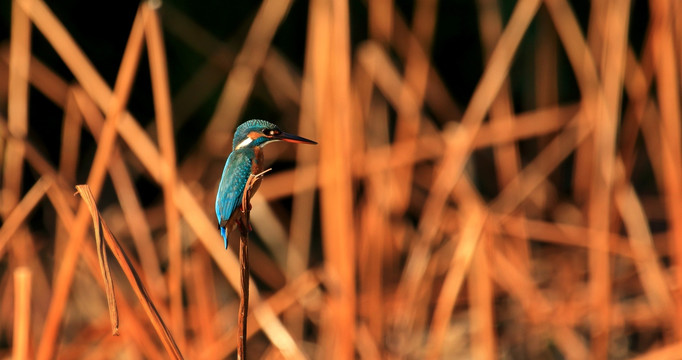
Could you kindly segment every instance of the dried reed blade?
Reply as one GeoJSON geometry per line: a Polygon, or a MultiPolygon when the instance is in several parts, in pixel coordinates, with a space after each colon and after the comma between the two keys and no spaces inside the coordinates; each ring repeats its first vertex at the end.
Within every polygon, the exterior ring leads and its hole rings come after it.
{"type": "MultiPolygon", "coordinates": [[[[45,178],[54,178],[53,185],[48,188],[47,193],[48,197],[55,208],[65,227],[69,230],[73,225],[75,216],[67,203],[67,198],[71,197],[73,193],[72,190],[67,190],[70,186],[60,178],[55,169],[32,147],[30,143],[26,143],[26,158],[29,164],[39,173],[45,178]]],[[[84,249],[85,260],[89,263],[92,274],[96,276],[99,270],[99,265],[94,252],[92,248],[86,246],[84,249]]],[[[139,324],[135,318],[128,323],[132,325],[131,333],[135,339],[147,339],[146,332],[139,324]]],[[[123,314],[132,314],[124,297],[119,303],[123,314]]],[[[146,354],[152,358],[160,358],[157,356],[153,356],[154,352],[152,347],[147,347],[146,354]]],[[[148,341],[147,344],[153,344],[148,341]]]]}
{"type": "MultiPolygon", "coordinates": [[[[100,218],[94,199],[89,197],[84,201],[88,206],[92,218],[97,252],[97,256],[104,284],[106,294],[111,325],[112,335],[116,336],[119,335],[119,321],[118,312],[111,274],[106,252],[106,247],[101,238],[101,231],[100,218]]],[[[82,185],[78,185],[76,188],[81,193],[86,190],[82,189],[82,185]]]]}
{"type": "MultiPolygon", "coordinates": [[[[207,249],[227,280],[234,289],[239,289],[238,270],[238,263],[234,255],[224,251],[219,240],[219,234],[202,207],[184,182],[178,181],[175,199],[177,207],[188,224],[207,249]]],[[[129,113],[124,113],[118,125],[118,130],[121,137],[156,182],[162,182],[162,175],[157,165],[162,162],[161,156],[146,132],[132,117],[129,113]]],[[[265,333],[276,346],[286,348],[288,352],[300,353],[300,351],[278,319],[272,315],[272,310],[266,309],[259,312],[254,311],[254,318],[261,323],[265,322],[269,325],[264,326],[265,333]]],[[[252,289],[250,293],[257,303],[259,297],[257,292],[252,289]]]]}
{"type": "Polygon", "coordinates": [[[88,185],[78,185],[76,188],[83,199],[92,215],[95,227],[95,233],[102,231],[105,240],[122,269],[127,279],[155,329],[169,356],[175,359],[182,359],[182,356],[170,332],[159,315],[142,282],[127,256],[121,248],[118,242],[100,215],[96,205],[95,199],[88,185]]]}

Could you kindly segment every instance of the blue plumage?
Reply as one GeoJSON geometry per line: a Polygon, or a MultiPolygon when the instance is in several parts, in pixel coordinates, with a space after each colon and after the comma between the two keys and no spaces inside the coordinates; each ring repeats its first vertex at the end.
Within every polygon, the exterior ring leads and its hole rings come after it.
{"type": "MultiPolygon", "coordinates": [[[[295,143],[316,144],[316,142],[294,135],[283,132],[275,125],[264,120],[250,120],[240,125],[236,130],[233,142],[232,151],[227,160],[221,178],[216,198],[215,208],[218,221],[226,249],[228,245],[228,237],[231,231],[236,227],[240,212],[244,189],[250,175],[263,172],[263,159],[262,148],[270,142],[282,140],[295,143]]],[[[260,178],[253,185],[251,196],[255,193],[260,183],[260,178]]]]}

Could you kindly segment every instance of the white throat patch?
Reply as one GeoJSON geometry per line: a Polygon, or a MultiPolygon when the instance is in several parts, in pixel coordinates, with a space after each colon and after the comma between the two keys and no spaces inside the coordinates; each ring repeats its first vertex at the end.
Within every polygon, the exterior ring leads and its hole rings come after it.
{"type": "Polygon", "coordinates": [[[249,145],[249,144],[254,140],[247,136],[246,138],[235,147],[235,150],[243,148],[249,145]]]}

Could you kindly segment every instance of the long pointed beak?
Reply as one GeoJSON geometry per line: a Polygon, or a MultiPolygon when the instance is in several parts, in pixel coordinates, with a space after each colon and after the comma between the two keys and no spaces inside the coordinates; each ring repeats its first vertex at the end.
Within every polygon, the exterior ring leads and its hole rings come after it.
{"type": "Polygon", "coordinates": [[[317,144],[317,142],[292,134],[284,132],[282,132],[282,133],[276,136],[277,139],[292,143],[309,144],[317,144]]]}

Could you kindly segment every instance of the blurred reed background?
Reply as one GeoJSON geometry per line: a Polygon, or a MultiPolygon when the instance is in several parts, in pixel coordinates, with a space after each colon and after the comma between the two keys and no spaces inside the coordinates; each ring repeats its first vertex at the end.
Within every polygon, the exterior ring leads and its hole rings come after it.
{"type": "Polygon", "coordinates": [[[88,184],[111,231],[118,238],[185,359],[235,358],[239,271],[234,242],[224,251],[212,206],[235,126],[249,118],[269,119],[284,129],[318,141],[320,146],[270,145],[264,153],[271,168],[252,203],[250,358],[566,359],[682,359],[682,161],[680,91],[682,75],[682,2],[675,0],[362,1],[166,2],[142,3],[3,0],[0,54],[0,179],[0,358],[166,358],[170,357],[117,263],[111,260],[120,316],[120,336],[113,337],[89,213],[73,186],[88,184]]]}

